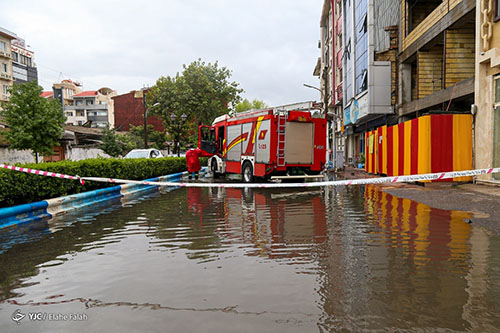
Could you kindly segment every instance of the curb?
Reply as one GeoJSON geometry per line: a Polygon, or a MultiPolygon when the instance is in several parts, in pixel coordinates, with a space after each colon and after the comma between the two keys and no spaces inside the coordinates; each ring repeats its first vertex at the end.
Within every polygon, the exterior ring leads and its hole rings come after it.
{"type": "MultiPolygon", "coordinates": [[[[67,196],[44,200],[38,202],[3,208],[0,208],[0,229],[13,226],[50,219],[56,216],[60,216],[72,212],[94,205],[112,200],[120,199],[146,192],[159,191],[159,186],[152,185],[130,184],[124,184],[102,189],[95,190],[67,196]]],[[[188,171],[148,179],[145,181],[179,181],[183,176],[188,174],[188,171]]],[[[200,174],[206,173],[206,168],[202,168],[200,174]]]]}

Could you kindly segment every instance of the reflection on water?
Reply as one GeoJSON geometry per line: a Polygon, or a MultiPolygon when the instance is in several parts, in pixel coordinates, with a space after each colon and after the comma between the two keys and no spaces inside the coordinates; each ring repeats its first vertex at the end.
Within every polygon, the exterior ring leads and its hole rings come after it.
{"type": "Polygon", "coordinates": [[[425,330],[491,331],[500,329],[499,238],[464,222],[470,214],[436,209],[383,192],[376,186],[308,190],[188,188],[180,189],[122,207],[110,206],[103,215],[95,216],[95,212],[42,223],[26,229],[8,229],[0,231],[0,332],[18,330],[10,317],[15,310],[88,314],[87,323],[63,322],[22,322],[23,331],[43,331],[66,330],[79,331],[110,330],[197,331],[250,331],[425,330]]]}

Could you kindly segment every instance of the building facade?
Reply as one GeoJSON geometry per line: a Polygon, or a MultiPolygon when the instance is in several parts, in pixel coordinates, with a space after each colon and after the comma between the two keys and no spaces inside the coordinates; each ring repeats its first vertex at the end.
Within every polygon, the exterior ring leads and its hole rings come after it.
{"type": "MultiPolygon", "coordinates": [[[[472,109],[475,119],[475,144],[474,159],[476,168],[491,168],[500,166],[500,21],[500,8],[498,1],[488,0],[476,0],[476,37],[475,41],[476,49],[475,78],[474,86],[476,107],[472,109]]],[[[479,182],[491,182],[500,183],[500,174],[477,176],[479,182]]]]}
{"type": "Polygon", "coordinates": [[[345,137],[342,132],[343,126],[343,110],[342,105],[343,95],[342,86],[343,78],[342,71],[343,65],[342,58],[343,54],[342,45],[342,9],[341,0],[324,0],[320,22],[320,37],[319,46],[321,51],[321,55],[318,59],[313,75],[319,76],[322,96],[322,103],[326,106],[328,122],[328,160],[332,162],[334,167],[339,168],[343,167],[345,158],[344,155],[345,137]]]}
{"type": "Polygon", "coordinates": [[[400,90],[398,115],[403,120],[414,119],[426,114],[439,113],[470,113],[470,107],[474,102],[475,30],[475,0],[453,0],[433,1],[401,0],[401,20],[400,25],[401,51],[399,55],[400,71],[400,90]]]}
{"type": "Polygon", "coordinates": [[[12,60],[14,83],[24,83],[33,81],[38,79],[38,74],[36,66],[34,62],[34,52],[27,49],[26,46],[25,40],[20,38],[14,39],[11,44],[12,54],[12,60]]]}
{"type": "Polygon", "coordinates": [[[104,128],[108,126],[112,128],[114,127],[114,102],[113,97],[116,96],[116,91],[109,88],[102,88],[96,91],[84,91],[71,96],[74,102],[73,105],[64,105],[64,112],[67,119],[66,123],[73,125],[90,125],[91,128],[104,128]]]}
{"type": "Polygon", "coordinates": [[[383,54],[391,49],[391,29],[398,25],[400,16],[399,5],[399,0],[342,0],[342,14],[343,30],[342,34],[343,54],[342,84],[343,96],[343,122],[346,134],[346,155],[348,164],[356,165],[362,160],[364,153],[364,133],[378,126],[386,125],[391,121],[388,116],[395,113],[395,100],[392,95],[397,94],[394,77],[396,60],[389,57],[379,57],[378,54],[383,54]]]}
{"type": "Polygon", "coordinates": [[[5,29],[0,27],[0,101],[9,101],[9,94],[8,89],[12,86],[14,81],[12,67],[12,40],[16,40],[17,36],[16,34],[5,29]]]}
{"type": "MultiPolygon", "coordinates": [[[[143,90],[135,90],[128,93],[116,96],[113,97],[114,103],[114,113],[115,117],[114,128],[123,131],[130,131],[130,125],[139,126],[144,126],[144,112],[145,110],[143,102],[143,90]]],[[[147,125],[153,125],[155,131],[159,131],[164,132],[163,122],[160,118],[153,116],[147,116],[147,125]]]]}
{"type": "Polygon", "coordinates": [[[53,90],[53,98],[58,100],[64,108],[66,106],[70,106],[74,105],[74,101],[73,96],[77,94],[82,92],[81,83],[67,79],[65,79],[58,83],[53,84],[52,88],[53,90]]]}

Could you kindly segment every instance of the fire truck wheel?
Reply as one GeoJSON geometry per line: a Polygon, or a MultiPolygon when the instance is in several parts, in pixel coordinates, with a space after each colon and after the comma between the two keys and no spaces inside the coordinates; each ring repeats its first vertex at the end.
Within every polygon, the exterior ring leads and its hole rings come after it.
{"type": "Polygon", "coordinates": [[[253,173],[253,168],[251,163],[250,162],[246,162],[243,164],[242,173],[242,177],[244,182],[247,183],[252,183],[254,178],[253,173]]]}
{"type": "Polygon", "coordinates": [[[214,178],[218,178],[217,167],[217,163],[215,159],[212,159],[211,165],[211,169],[210,167],[213,177],[214,178]]]}

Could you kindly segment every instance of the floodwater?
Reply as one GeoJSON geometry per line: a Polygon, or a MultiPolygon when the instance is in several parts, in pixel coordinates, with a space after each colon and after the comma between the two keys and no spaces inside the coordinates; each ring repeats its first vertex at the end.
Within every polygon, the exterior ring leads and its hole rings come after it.
{"type": "Polygon", "coordinates": [[[91,211],[53,221],[0,231],[0,332],[46,332],[147,331],[170,332],[252,332],[407,331],[468,331],[487,332],[500,330],[500,238],[465,222],[469,213],[441,210],[389,195],[374,185],[305,190],[260,189],[256,190],[184,188],[151,196],[145,200],[94,209],[105,211],[97,216],[91,211]]]}

